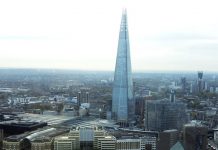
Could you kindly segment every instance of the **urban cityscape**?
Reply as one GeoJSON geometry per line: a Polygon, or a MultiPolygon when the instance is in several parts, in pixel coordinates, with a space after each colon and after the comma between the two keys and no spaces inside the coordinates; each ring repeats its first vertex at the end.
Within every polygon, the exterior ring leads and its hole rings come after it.
{"type": "Polygon", "coordinates": [[[214,71],[210,71],[202,69],[190,71],[178,71],[178,69],[170,71],[133,71],[132,59],[131,38],[128,16],[128,8],[123,8],[120,17],[120,22],[118,38],[114,35],[117,40],[117,45],[114,69],[113,71],[78,70],[73,68],[69,69],[42,68],[0,67],[0,149],[5,150],[105,150],[218,150],[218,73],[214,71]]]}

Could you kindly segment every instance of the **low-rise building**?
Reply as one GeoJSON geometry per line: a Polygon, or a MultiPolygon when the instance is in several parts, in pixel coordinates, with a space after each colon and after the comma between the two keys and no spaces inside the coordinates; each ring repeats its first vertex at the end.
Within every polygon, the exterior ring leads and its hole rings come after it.
{"type": "Polygon", "coordinates": [[[141,139],[119,139],[118,141],[117,139],[116,146],[116,150],[128,150],[126,149],[131,150],[139,150],[143,149],[141,147],[141,139]]]}
{"type": "Polygon", "coordinates": [[[98,146],[97,144],[97,149],[102,150],[115,150],[116,148],[116,138],[113,136],[106,136],[102,138],[98,138],[97,140],[98,146]]]}
{"type": "Polygon", "coordinates": [[[61,137],[56,137],[54,141],[54,150],[67,150],[78,149],[77,144],[77,140],[69,136],[59,136],[61,137]]]}
{"type": "Polygon", "coordinates": [[[157,146],[157,137],[155,136],[145,136],[140,138],[141,140],[141,149],[143,150],[147,150],[148,148],[146,147],[150,147],[151,150],[156,150],[157,146]]]}
{"type": "Polygon", "coordinates": [[[57,136],[67,133],[69,130],[63,129],[49,128],[49,129],[38,131],[34,133],[33,133],[26,137],[26,139],[28,139],[31,143],[31,150],[49,150],[53,149],[53,146],[54,138],[57,136]]]}
{"type": "Polygon", "coordinates": [[[49,150],[53,149],[53,139],[49,137],[44,136],[42,137],[35,138],[32,142],[31,140],[31,150],[49,150]]]}
{"type": "Polygon", "coordinates": [[[24,138],[29,134],[27,133],[23,133],[25,134],[17,135],[13,135],[8,137],[3,140],[3,145],[2,149],[5,150],[19,150],[23,149],[26,150],[30,149],[31,145],[29,141],[26,139],[24,138]]]}

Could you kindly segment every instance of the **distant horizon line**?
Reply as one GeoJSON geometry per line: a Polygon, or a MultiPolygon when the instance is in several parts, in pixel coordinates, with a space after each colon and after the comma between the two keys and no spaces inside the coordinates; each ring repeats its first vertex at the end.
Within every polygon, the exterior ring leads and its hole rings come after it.
{"type": "MultiPolygon", "coordinates": [[[[12,69],[12,70],[16,69],[21,70],[51,70],[60,71],[58,70],[63,71],[75,71],[86,72],[84,71],[93,72],[114,72],[114,70],[109,70],[87,69],[65,68],[45,68],[41,67],[43,68],[37,67],[0,67],[0,70],[8,70],[12,69]]],[[[205,74],[205,72],[210,73],[218,73],[218,71],[206,70],[132,70],[133,73],[195,73],[199,71],[203,71],[205,74]]]]}

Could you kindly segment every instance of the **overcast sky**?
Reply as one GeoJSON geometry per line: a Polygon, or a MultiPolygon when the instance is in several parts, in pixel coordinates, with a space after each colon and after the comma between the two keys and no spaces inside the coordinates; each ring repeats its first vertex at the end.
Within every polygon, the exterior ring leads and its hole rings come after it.
{"type": "Polygon", "coordinates": [[[115,66],[119,30],[122,12],[122,8],[126,7],[128,16],[132,70],[137,71],[166,70],[176,70],[195,71],[199,70],[210,71],[218,71],[218,0],[128,0],[124,1],[118,0],[18,0],[2,0],[0,3],[0,67],[43,68],[57,68],[70,69],[93,70],[114,70],[115,66]]]}

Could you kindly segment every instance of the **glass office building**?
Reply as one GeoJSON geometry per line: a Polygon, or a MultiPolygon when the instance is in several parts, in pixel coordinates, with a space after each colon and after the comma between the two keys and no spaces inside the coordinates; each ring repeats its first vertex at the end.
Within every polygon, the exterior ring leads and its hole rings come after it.
{"type": "Polygon", "coordinates": [[[128,33],[127,16],[126,10],[123,10],[123,12],[121,22],[119,35],[119,39],[117,53],[116,64],[114,76],[113,90],[112,99],[112,113],[113,119],[114,119],[119,122],[127,122],[133,118],[135,109],[134,105],[133,90],[132,74],[131,65],[130,54],[129,37],[128,33]]]}
{"type": "Polygon", "coordinates": [[[183,102],[176,101],[172,102],[171,100],[167,99],[163,99],[161,100],[150,100],[146,101],[145,108],[145,115],[144,113],[145,119],[145,129],[148,130],[160,131],[172,129],[176,129],[181,130],[184,124],[187,123],[188,119],[188,117],[186,111],[186,104],[182,103],[183,102]]]}

